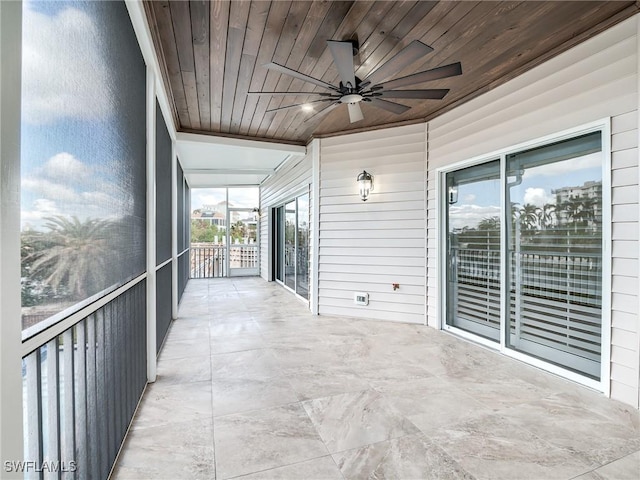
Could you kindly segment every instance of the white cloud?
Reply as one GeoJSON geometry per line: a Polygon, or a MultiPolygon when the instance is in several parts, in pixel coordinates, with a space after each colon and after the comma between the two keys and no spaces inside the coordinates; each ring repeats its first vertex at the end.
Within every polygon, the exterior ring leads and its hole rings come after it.
{"type": "Polygon", "coordinates": [[[467,205],[456,206],[454,205],[450,207],[450,226],[453,228],[461,228],[465,227],[473,228],[477,226],[482,219],[500,216],[501,211],[499,206],[489,206],[467,205]]]}
{"type": "Polygon", "coordinates": [[[196,190],[192,190],[192,201],[193,203],[192,208],[198,208],[204,205],[215,205],[225,200],[224,189],[221,194],[209,193],[198,194],[196,190]]]}
{"type": "Polygon", "coordinates": [[[476,200],[477,196],[474,194],[468,194],[464,196],[463,200],[466,202],[470,203],[476,200]]]}
{"type": "Polygon", "coordinates": [[[65,180],[73,179],[74,182],[83,181],[87,179],[91,176],[91,171],[89,167],[69,153],[61,152],[48,159],[42,168],[42,172],[47,178],[65,180]]]}
{"type": "MultiPolygon", "coordinates": [[[[192,202],[191,206],[192,210],[200,208],[204,205],[215,205],[226,200],[225,188],[196,188],[191,190],[192,198],[192,202]]],[[[251,188],[229,188],[229,201],[232,206],[250,208],[257,207],[259,203],[259,194],[256,186],[251,188]]]]}
{"type": "Polygon", "coordinates": [[[534,188],[530,187],[525,190],[524,199],[524,204],[530,204],[535,205],[541,207],[547,204],[555,204],[555,196],[550,194],[543,188],[534,188]]]}
{"type": "Polygon", "coordinates": [[[78,203],[81,199],[74,190],[60,183],[54,182],[44,178],[35,176],[23,178],[21,182],[22,188],[47,199],[55,199],[62,202],[69,203],[78,203]]]}
{"type": "Polygon", "coordinates": [[[93,19],[79,9],[68,7],[51,16],[32,10],[28,4],[23,16],[24,31],[23,56],[23,120],[32,124],[48,124],[62,118],[72,118],[95,119],[102,118],[112,112],[108,92],[108,72],[102,60],[101,50],[97,43],[98,36],[93,19]]]}
{"type": "Polygon", "coordinates": [[[539,176],[550,176],[554,177],[561,176],[568,176],[568,181],[571,182],[571,174],[577,171],[581,170],[601,167],[602,163],[602,152],[597,152],[587,155],[573,158],[566,160],[545,165],[535,168],[526,170],[522,178],[529,179],[539,176]]]}
{"type": "Polygon", "coordinates": [[[33,210],[21,210],[21,218],[22,228],[39,226],[45,217],[58,215],[61,213],[57,205],[54,201],[47,199],[39,198],[33,201],[33,210]]]}
{"type": "Polygon", "coordinates": [[[130,195],[120,194],[117,184],[106,181],[95,173],[91,167],[65,152],[61,152],[48,159],[43,166],[35,170],[33,174],[22,179],[23,197],[23,209],[21,213],[22,227],[38,228],[42,226],[44,217],[56,215],[61,215],[69,217],[76,216],[81,219],[92,218],[115,218],[118,212],[127,211],[126,205],[131,201],[130,195]]]}

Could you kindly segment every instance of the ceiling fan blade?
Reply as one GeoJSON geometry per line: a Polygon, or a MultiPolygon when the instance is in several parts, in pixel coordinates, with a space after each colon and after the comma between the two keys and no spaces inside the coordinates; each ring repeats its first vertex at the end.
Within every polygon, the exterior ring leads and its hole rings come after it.
{"type": "Polygon", "coordinates": [[[387,90],[379,91],[382,97],[389,98],[420,99],[443,99],[449,91],[449,89],[424,89],[422,90],[387,90]]]}
{"type": "Polygon", "coordinates": [[[285,106],[266,110],[266,112],[265,113],[278,111],[282,110],[289,109],[320,102],[335,101],[334,99],[319,99],[321,100],[316,100],[309,102],[302,103],[290,105],[285,106]]]}
{"type": "Polygon", "coordinates": [[[326,92],[248,92],[247,95],[250,96],[268,96],[266,95],[275,96],[295,96],[299,95],[316,96],[330,96],[333,94],[326,92]]]}
{"type": "Polygon", "coordinates": [[[355,88],[356,86],[353,57],[353,46],[351,42],[333,41],[328,39],[327,43],[338,71],[340,79],[345,86],[349,83],[351,84],[351,88],[355,88]]]}
{"type": "Polygon", "coordinates": [[[340,105],[340,102],[336,102],[318,111],[303,121],[305,123],[313,119],[314,119],[318,118],[327,114],[335,108],[340,105]]]}
{"type": "Polygon", "coordinates": [[[354,123],[364,119],[364,117],[359,103],[351,103],[347,104],[348,108],[350,123],[354,123]]]}
{"type": "Polygon", "coordinates": [[[382,84],[385,90],[416,84],[428,81],[440,79],[460,75],[462,74],[462,70],[460,62],[447,65],[414,74],[389,81],[382,84]]]}
{"type": "Polygon", "coordinates": [[[364,79],[372,84],[377,84],[397,73],[401,71],[415,61],[428,54],[433,51],[433,48],[417,40],[414,40],[389,60],[364,79]]]}
{"type": "Polygon", "coordinates": [[[396,103],[387,101],[376,97],[372,97],[371,100],[371,104],[376,107],[383,109],[396,114],[401,114],[409,110],[411,107],[396,103]]]}
{"type": "Polygon", "coordinates": [[[332,90],[339,90],[330,84],[323,81],[315,78],[296,71],[284,66],[272,62],[264,65],[264,67],[270,70],[273,70],[316,85],[325,88],[332,90]]]}

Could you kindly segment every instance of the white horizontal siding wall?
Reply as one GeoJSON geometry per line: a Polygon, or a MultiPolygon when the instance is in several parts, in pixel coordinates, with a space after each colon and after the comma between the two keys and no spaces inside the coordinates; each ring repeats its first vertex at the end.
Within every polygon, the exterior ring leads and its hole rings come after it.
{"type": "Polygon", "coordinates": [[[612,117],[612,295],[611,396],[637,407],[639,396],[639,369],[640,361],[638,308],[639,304],[638,271],[638,28],[640,15],[636,16],[507,83],[429,122],[428,220],[428,259],[427,266],[428,288],[427,311],[429,325],[438,326],[437,225],[435,196],[437,168],[482,155],[530,140],[552,134],[607,117],[612,117]]]}
{"type": "MultiPolygon", "coordinates": [[[[270,239],[271,227],[271,208],[282,204],[300,194],[308,191],[310,195],[310,208],[312,212],[313,199],[309,188],[312,181],[312,160],[311,151],[308,147],[307,155],[302,158],[293,158],[289,160],[261,185],[260,194],[261,217],[260,222],[260,274],[265,280],[269,280],[270,265],[272,260],[270,247],[272,239],[270,239]]],[[[311,242],[315,233],[311,232],[311,242]]],[[[311,218],[310,225],[314,225],[311,218]]]]}
{"type": "Polygon", "coordinates": [[[425,287],[425,214],[424,205],[425,139],[425,124],[414,125],[329,138],[320,140],[320,215],[318,308],[321,315],[337,315],[403,322],[424,323],[425,287]],[[367,201],[363,203],[358,194],[356,178],[364,169],[374,175],[374,190],[367,201]],[[354,292],[369,292],[369,306],[360,306],[354,304],[354,292]],[[394,292],[392,283],[400,283],[400,288],[394,292]]]}

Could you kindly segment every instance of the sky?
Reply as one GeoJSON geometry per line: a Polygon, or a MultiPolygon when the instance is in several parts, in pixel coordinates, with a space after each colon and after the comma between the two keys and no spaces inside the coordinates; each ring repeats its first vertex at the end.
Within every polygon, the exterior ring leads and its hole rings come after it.
{"type": "MultiPolygon", "coordinates": [[[[198,209],[205,205],[214,205],[226,200],[226,189],[222,188],[195,188],[191,190],[191,206],[192,210],[198,209]]],[[[252,188],[229,188],[229,201],[231,206],[238,207],[254,208],[259,206],[259,190],[257,186],[252,188]]]]}
{"type": "Polygon", "coordinates": [[[114,176],[112,166],[121,159],[109,158],[111,149],[92,148],[92,143],[117,141],[113,135],[116,120],[109,91],[109,72],[98,42],[99,27],[89,13],[82,10],[82,3],[70,6],[69,2],[25,2],[23,6],[23,72],[21,165],[22,187],[21,227],[41,228],[44,217],[56,215],[77,216],[81,219],[118,217],[127,211],[130,201],[127,195],[122,195],[121,180],[114,176]],[[70,45],[74,48],[60,48],[70,45]]]}
{"type": "MultiPolygon", "coordinates": [[[[547,203],[555,204],[555,196],[551,190],[569,186],[579,186],[590,180],[602,181],[602,153],[595,153],[525,170],[521,184],[511,189],[511,201],[516,202],[522,205],[529,203],[541,207],[547,203]]],[[[450,228],[475,227],[483,219],[500,215],[500,183],[498,179],[459,185],[458,202],[450,207],[450,228]]]]}

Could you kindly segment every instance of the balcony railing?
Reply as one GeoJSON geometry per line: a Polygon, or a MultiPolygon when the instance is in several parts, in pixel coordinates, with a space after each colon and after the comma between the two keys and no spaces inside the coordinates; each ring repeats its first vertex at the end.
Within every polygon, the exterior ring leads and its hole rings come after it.
{"type": "Polygon", "coordinates": [[[100,479],[108,476],[146,383],[146,283],[143,279],[23,358],[23,375],[25,439],[25,458],[47,468],[30,471],[25,478],[100,479]]]}
{"type": "Polygon", "coordinates": [[[217,278],[226,276],[226,260],[227,250],[226,245],[213,245],[204,246],[201,244],[192,244],[190,251],[191,253],[191,273],[190,278],[217,278]]]}
{"type": "MultiPolygon", "coordinates": [[[[510,336],[512,344],[529,341],[539,349],[546,348],[580,357],[587,366],[579,369],[591,375],[597,375],[601,351],[602,281],[603,272],[601,255],[596,253],[553,252],[529,249],[524,252],[510,252],[508,269],[509,279],[507,296],[510,336]]],[[[500,251],[475,249],[451,248],[450,281],[454,283],[456,291],[455,316],[470,321],[499,328],[501,292],[506,279],[500,279],[500,251]]]]}
{"type": "Polygon", "coordinates": [[[227,255],[228,257],[228,269],[258,269],[258,244],[247,245],[235,244],[229,246],[218,244],[192,244],[190,249],[191,255],[191,278],[218,278],[227,276],[227,255]]]}

